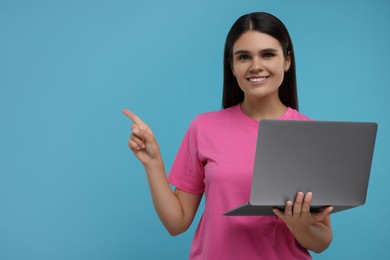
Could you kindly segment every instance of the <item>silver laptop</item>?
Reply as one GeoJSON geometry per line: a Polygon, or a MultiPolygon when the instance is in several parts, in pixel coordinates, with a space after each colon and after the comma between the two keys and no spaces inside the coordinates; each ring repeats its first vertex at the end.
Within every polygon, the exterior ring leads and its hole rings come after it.
{"type": "Polygon", "coordinates": [[[320,210],[327,206],[334,206],[333,213],[365,204],[377,130],[377,124],[365,122],[296,121],[292,120],[261,120],[259,128],[254,168],[249,202],[225,213],[228,216],[267,216],[274,215],[272,208],[284,209],[285,202],[289,200],[294,201],[297,192],[301,191],[305,193],[311,191],[313,195],[311,211],[320,210]]]}

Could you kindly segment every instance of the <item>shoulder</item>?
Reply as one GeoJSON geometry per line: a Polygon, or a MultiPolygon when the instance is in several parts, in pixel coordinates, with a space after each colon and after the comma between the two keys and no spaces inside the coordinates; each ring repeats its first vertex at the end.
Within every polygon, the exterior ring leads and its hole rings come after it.
{"type": "Polygon", "coordinates": [[[210,125],[220,124],[226,122],[228,122],[237,118],[237,107],[229,107],[231,108],[224,109],[217,111],[207,112],[199,114],[193,121],[194,122],[201,125],[210,125]]]}
{"type": "Polygon", "coordinates": [[[312,120],[311,118],[301,113],[294,109],[289,107],[287,111],[280,119],[289,120],[312,120]]]}
{"type": "Polygon", "coordinates": [[[217,131],[229,128],[237,122],[237,118],[239,118],[239,113],[237,116],[237,107],[232,107],[216,111],[202,113],[196,116],[192,121],[188,129],[191,131],[206,133],[206,132],[213,133],[217,131]]]}

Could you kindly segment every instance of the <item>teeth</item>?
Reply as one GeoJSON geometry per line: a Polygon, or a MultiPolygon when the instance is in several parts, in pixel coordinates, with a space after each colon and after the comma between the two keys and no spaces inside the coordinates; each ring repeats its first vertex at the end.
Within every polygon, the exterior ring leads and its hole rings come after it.
{"type": "Polygon", "coordinates": [[[254,78],[249,78],[249,81],[254,82],[260,82],[265,80],[267,78],[265,77],[258,77],[254,78]]]}

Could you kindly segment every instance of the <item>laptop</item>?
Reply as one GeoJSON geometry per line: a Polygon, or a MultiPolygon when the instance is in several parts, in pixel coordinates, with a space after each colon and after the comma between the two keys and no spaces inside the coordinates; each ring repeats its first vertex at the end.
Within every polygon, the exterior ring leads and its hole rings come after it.
{"type": "Polygon", "coordinates": [[[313,195],[311,206],[311,210],[316,211],[328,206],[334,206],[332,213],[360,206],[365,203],[367,192],[378,124],[369,122],[342,122],[320,121],[280,120],[262,120],[259,126],[255,159],[251,188],[250,201],[225,213],[226,216],[274,216],[272,208],[284,209],[286,201],[294,201],[297,193],[301,191],[305,193],[311,191],[313,195]]]}

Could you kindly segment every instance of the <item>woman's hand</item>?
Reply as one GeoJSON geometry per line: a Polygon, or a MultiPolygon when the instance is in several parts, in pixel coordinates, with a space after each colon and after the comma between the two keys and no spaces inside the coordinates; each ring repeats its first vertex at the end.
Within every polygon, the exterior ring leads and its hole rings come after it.
{"type": "Polygon", "coordinates": [[[152,130],[135,114],[126,109],[122,111],[133,123],[131,126],[132,132],[128,141],[128,145],[134,154],[141,162],[145,166],[146,166],[157,160],[161,162],[161,156],[160,152],[159,147],[154,137],[152,130]]]}
{"type": "Polygon", "coordinates": [[[128,145],[136,157],[141,161],[144,166],[149,185],[154,206],[160,219],[168,231],[172,235],[176,235],[181,233],[188,229],[193,220],[202,197],[202,194],[193,194],[177,189],[173,193],[168,181],[161,156],[159,148],[152,131],[138,116],[128,110],[124,109],[123,113],[134,122],[131,126],[132,132],[128,141],[128,145]]]}
{"type": "Polygon", "coordinates": [[[329,216],[334,207],[327,207],[318,212],[311,212],[310,207],[312,199],[312,193],[308,192],[305,196],[302,192],[298,192],[294,203],[291,201],[287,201],[285,205],[285,210],[273,209],[274,213],[281,219],[282,219],[301,245],[306,248],[316,252],[320,252],[326,249],[329,245],[332,239],[332,234],[329,216]]]}
{"type": "Polygon", "coordinates": [[[280,210],[276,209],[273,210],[276,215],[282,219],[286,223],[289,228],[305,228],[309,226],[314,223],[323,221],[327,217],[328,217],[333,209],[332,207],[328,207],[318,212],[314,213],[310,211],[310,207],[312,199],[312,193],[308,192],[305,196],[302,192],[298,192],[296,198],[295,202],[287,201],[286,203],[284,212],[280,210]]]}

